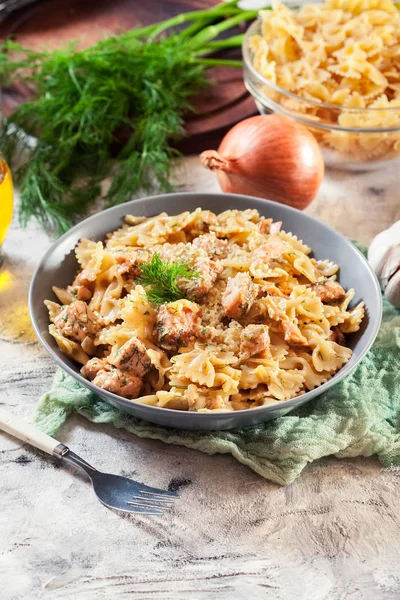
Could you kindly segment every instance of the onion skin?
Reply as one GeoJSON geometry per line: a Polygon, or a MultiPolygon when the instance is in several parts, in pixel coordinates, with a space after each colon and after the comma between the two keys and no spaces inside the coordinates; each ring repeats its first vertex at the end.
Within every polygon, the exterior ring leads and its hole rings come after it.
{"type": "Polygon", "coordinates": [[[307,128],[288,118],[278,115],[259,115],[247,119],[234,126],[224,137],[217,152],[212,150],[203,152],[199,157],[204,167],[217,171],[219,183],[223,192],[254,196],[276,201],[302,210],[308,206],[316,196],[324,175],[324,162],[318,142],[307,128]]]}

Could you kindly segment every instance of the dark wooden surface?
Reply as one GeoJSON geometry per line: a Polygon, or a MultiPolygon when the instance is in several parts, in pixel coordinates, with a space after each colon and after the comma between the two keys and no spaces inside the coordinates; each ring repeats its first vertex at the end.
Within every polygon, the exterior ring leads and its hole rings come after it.
{"type": "MultiPolygon", "coordinates": [[[[146,2],[142,0],[42,0],[15,13],[0,26],[0,39],[13,34],[22,45],[37,49],[50,49],[64,45],[72,40],[79,40],[82,47],[87,46],[112,33],[118,33],[134,27],[164,20],[177,14],[191,10],[205,9],[215,4],[215,0],[165,0],[146,2]]],[[[218,67],[210,70],[209,75],[214,84],[202,95],[194,99],[195,114],[189,114],[186,123],[187,137],[180,143],[179,148],[184,153],[197,153],[205,149],[217,147],[224,134],[235,123],[256,113],[254,102],[244,87],[241,69],[218,67]]],[[[3,111],[8,114],[29,95],[30,91],[22,87],[5,90],[3,94],[3,111]]],[[[223,57],[240,58],[240,49],[234,49],[223,57]]]]}

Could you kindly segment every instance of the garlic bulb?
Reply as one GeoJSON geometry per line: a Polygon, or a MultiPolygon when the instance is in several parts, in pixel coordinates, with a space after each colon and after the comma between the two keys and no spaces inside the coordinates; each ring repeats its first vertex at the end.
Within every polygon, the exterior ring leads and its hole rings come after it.
{"type": "Polygon", "coordinates": [[[389,301],[395,306],[400,308],[400,221],[396,221],[389,229],[383,231],[374,238],[369,248],[368,255],[368,259],[379,280],[381,287],[389,301]]]}

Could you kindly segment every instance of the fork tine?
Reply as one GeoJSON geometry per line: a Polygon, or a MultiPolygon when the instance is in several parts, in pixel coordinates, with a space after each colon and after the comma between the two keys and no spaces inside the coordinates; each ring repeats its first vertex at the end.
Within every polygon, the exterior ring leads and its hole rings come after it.
{"type": "Polygon", "coordinates": [[[155,501],[144,498],[136,497],[134,497],[126,501],[129,503],[136,504],[140,506],[150,507],[163,511],[167,511],[172,508],[172,504],[161,504],[155,501]]]}
{"type": "Polygon", "coordinates": [[[155,509],[157,510],[146,511],[152,514],[160,514],[160,515],[164,514],[164,513],[166,509],[163,507],[150,504],[145,504],[141,502],[137,501],[135,502],[127,501],[127,504],[134,507],[148,509],[155,509]]]}
{"type": "Polygon", "coordinates": [[[150,488],[146,487],[148,488],[143,488],[139,490],[139,493],[154,497],[154,498],[158,497],[161,499],[165,500],[170,499],[171,501],[175,501],[179,496],[179,494],[175,492],[172,492],[160,490],[156,488],[150,488]]]}
{"type": "Polygon", "coordinates": [[[174,502],[174,501],[169,500],[165,500],[157,498],[153,498],[150,496],[144,496],[136,495],[131,497],[132,500],[138,500],[146,502],[156,503],[161,509],[161,507],[170,508],[174,502]]]}
{"type": "Polygon", "coordinates": [[[154,501],[158,501],[160,502],[172,504],[176,502],[176,498],[172,498],[163,496],[159,496],[154,494],[147,493],[140,491],[139,492],[139,493],[143,499],[154,501]]]}
{"type": "MultiPolygon", "coordinates": [[[[132,505],[125,509],[124,508],[124,512],[134,513],[138,514],[157,515],[164,515],[164,511],[157,511],[153,509],[138,507],[132,505]]],[[[131,503],[126,503],[129,504],[131,503]]],[[[120,510],[122,509],[117,509],[120,510]]]]}

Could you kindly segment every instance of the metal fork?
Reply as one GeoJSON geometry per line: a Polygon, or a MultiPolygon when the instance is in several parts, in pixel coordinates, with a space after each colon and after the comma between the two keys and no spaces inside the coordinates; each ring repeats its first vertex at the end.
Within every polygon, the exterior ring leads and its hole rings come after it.
{"type": "Polygon", "coordinates": [[[122,476],[100,472],[72,451],[68,447],[40,431],[30,424],[0,408],[0,429],[11,435],[40,449],[47,453],[52,455],[64,462],[75,465],[84,470],[91,480],[96,497],[106,506],[120,511],[153,515],[161,515],[172,506],[179,494],[174,492],[147,486],[128,478],[122,476]]]}

